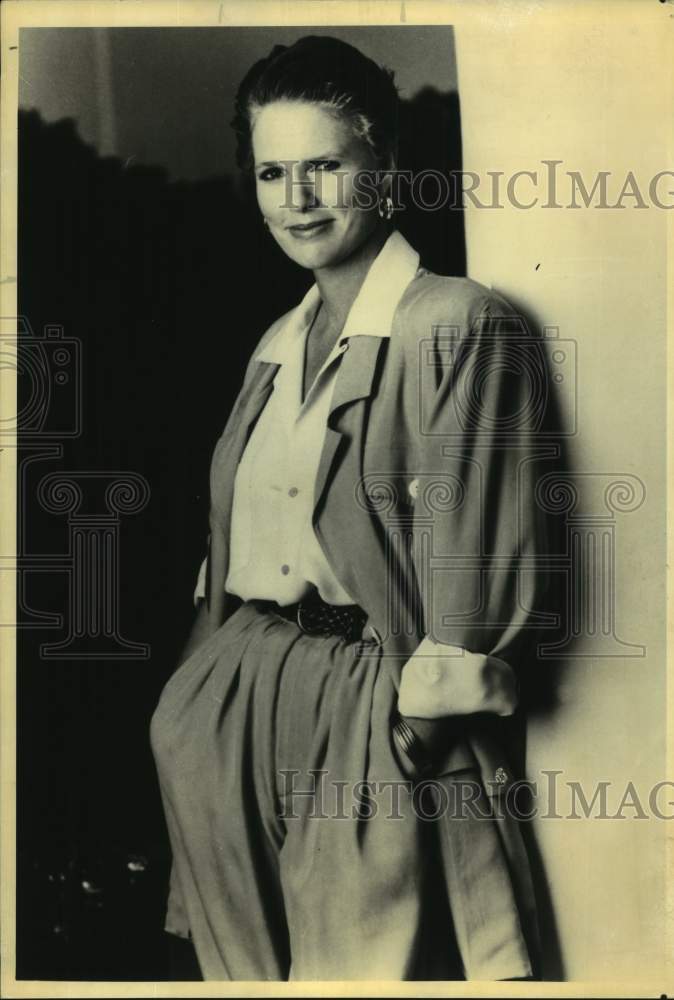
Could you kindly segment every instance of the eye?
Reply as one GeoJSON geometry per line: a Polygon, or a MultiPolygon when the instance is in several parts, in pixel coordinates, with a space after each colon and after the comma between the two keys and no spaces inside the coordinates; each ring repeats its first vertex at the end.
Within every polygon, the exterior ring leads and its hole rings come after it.
{"type": "Polygon", "coordinates": [[[310,161],[309,167],[314,170],[325,171],[333,171],[339,168],[340,162],[336,160],[325,159],[323,160],[316,160],[310,161]]]}
{"type": "Polygon", "coordinates": [[[276,166],[265,167],[258,175],[258,180],[263,181],[270,181],[275,180],[283,176],[283,170],[280,166],[276,166]]]}

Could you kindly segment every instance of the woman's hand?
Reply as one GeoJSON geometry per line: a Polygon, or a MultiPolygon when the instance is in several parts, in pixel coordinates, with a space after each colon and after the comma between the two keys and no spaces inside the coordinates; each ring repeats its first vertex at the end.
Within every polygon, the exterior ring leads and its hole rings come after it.
{"type": "Polygon", "coordinates": [[[509,716],[515,711],[518,702],[517,679],[509,664],[497,657],[470,652],[457,646],[436,643],[427,636],[403,667],[398,699],[398,710],[402,716],[427,720],[483,712],[493,713],[502,716],[509,716]]]}

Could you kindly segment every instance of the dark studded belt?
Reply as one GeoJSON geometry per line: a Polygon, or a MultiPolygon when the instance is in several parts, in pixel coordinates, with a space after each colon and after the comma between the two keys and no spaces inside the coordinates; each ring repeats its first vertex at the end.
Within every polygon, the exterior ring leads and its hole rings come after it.
{"type": "Polygon", "coordinates": [[[264,602],[266,607],[281,617],[296,624],[304,634],[316,636],[340,636],[350,641],[358,641],[362,636],[362,630],[368,616],[358,605],[332,605],[325,602],[316,594],[295,604],[282,606],[272,602],[264,602]]]}

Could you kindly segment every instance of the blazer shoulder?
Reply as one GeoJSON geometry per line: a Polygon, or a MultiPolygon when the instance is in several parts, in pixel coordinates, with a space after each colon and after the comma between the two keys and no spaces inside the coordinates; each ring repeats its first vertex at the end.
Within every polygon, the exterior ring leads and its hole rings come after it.
{"type": "Polygon", "coordinates": [[[406,289],[395,313],[391,336],[416,344],[421,339],[433,337],[438,328],[447,327],[455,328],[463,337],[483,317],[513,316],[516,310],[499,294],[472,279],[438,275],[426,270],[421,269],[406,289]]]}

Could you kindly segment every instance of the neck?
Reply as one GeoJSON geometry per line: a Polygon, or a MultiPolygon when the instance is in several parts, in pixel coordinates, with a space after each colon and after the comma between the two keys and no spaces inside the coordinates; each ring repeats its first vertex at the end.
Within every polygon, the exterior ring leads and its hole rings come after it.
{"type": "Polygon", "coordinates": [[[389,227],[379,226],[364,244],[345,260],[333,266],[314,270],[314,276],[319,289],[326,318],[331,325],[343,325],[350,309],[363,283],[369,268],[390,235],[389,227]]]}

